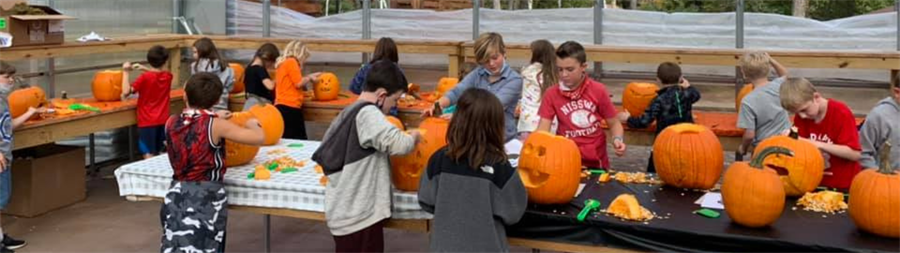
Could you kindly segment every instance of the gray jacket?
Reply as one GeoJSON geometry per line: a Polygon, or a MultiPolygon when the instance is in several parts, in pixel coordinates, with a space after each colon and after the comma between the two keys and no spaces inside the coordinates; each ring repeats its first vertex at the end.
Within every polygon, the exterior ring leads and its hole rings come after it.
{"type": "Polygon", "coordinates": [[[223,92],[218,103],[213,108],[217,110],[228,110],[228,102],[229,94],[233,87],[234,83],[234,75],[233,70],[229,67],[225,65],[224,71],[220,66],[218,61],[212,62],[212,65],[208,59],[201,59],[191,64],[191,75],[198,73],[205,72],[216,74],[223,83],[223,92]]]}
{"type": "Polygon", "coordinates": [[[885,141],[890,141],[892,147],[890,156],[892,168],[900,168],[900,106],[891,96],[880,101],[871,111],[867,116],[859,132],[862,151],[860,162],[864,168],[877,168],[880,161],[878,161],[878,152],[885,141]]]}

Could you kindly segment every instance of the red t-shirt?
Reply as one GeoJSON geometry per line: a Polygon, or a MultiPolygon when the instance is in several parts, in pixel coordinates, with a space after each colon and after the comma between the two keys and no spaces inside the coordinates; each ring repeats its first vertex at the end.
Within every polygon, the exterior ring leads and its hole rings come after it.
{"type": "Polygon", "coordinates": [[[601,126],[601,122],[605,119],[614,117],[616,112],[604,84],[595,81],[586,77],[583,83],[573,91],[562,91],[560,85],[555,85],[545,91],[538,113],[541,118],[551,120],[558,119],[557,134],[573,140],[579,147],[582,158],[583,166],[609,168],[609,162],[606,147],[606,138],[604,130],[601,126]],[[575,93],[575,95],[565,95],[575,93]]]}
{"type": "Polygon", "coordinates": [[[137,112],[137,123],[138,127],[143,127],[160,126],[165,125],[169,115],[169,107],[171,84],[174,75],[167,71],[146,71],[137,78],[132,84],[132,88],[133,92],[138,93],[137,112]]]}
{"type": "MultiPolygon", "coordinates": [[[[854,116],[848,106],[837,100],[829,99],[825,117],[820,123],[816,124],[813,119],[803,119],[796,115],[793,122],[798,129],[800,137],[831,144],[842,145],[847,146],[856,151],[861,150],[858,131],[857,130],[854,116]]],[[[854,176],[862,169],[858,162],[845,159],[823,152],[826,162],[824,175],[820,185],[833,188],[848,190],[854,176]]]]}

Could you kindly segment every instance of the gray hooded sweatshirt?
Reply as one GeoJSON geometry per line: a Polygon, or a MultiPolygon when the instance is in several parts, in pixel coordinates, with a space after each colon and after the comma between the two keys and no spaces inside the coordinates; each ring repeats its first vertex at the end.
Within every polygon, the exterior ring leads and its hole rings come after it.
{"type": "Polygon", "coordinates": [[[219,64],[219,61],[214,61],[211,65],[209,59],[201,59],[191,64],[191,73],[192,75],[197,73],[204,72],[212,73],[218,76],[223,84],[223,92],[218,103],[212,109],[219,110],[228,110],[228,102],[229,94],[233,87],[234,81],[234,74],[232,69],[226,66],[223,71],[219,64]]]}
{"type": "Polygon", "coordinates": [[[871,111],[867,116],[864,123],[859,132],[862,150],[862,154],[860,162],[864,168],[877,168],[880,161],[878,161],[878,152],[885,141],[890,141],[892,147],[890,156],[892,168],[900,168],[900,106],[891,96],[880,101],[871,111]]]}

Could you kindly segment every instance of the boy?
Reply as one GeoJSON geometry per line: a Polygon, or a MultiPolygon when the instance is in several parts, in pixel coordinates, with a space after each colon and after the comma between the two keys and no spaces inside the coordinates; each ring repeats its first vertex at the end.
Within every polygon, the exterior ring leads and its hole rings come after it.
{"type": "MultiPolygon", "coordinates": [[[[880,101],[871,111],[867,116],[865,122],[859,132],[862,151],[860,162],[863,168],[877,168],[880,162],[878,159],[878,152],[885,141],[889,141],[895,147],[900,146],[900,82],[895,82],[891,90],[891,96],[880,101]]],[[[900,168],[900,148],[893,148],[891,150],[891,168],[895,169],[900,168]]],[[[896,78],[900,79],[900,73],[896,78]]]]}
{"type": "Polygon", "coordinates": [[[391,216],[392,198],[390,174],[390,155],[403,155],[411,152],[421,137],[417,130],[406,134],[389,123],[385,115],[407,89],[408,82],[396,65],[389,60],[374,62],[366,78],[366,82],[357,102],[342,111],[326,131],[321,145],[314,153],[312,159],[320,165],[328,179],[326,186],[325,207],[326,223],[334,237],[337,252],[383,252],[383,228],[385,220],[391,216]]]}
{"type": "Polygon", "coordinates": [[[760,52],[753,52],[745,55],[739,60],[739,65],[745,79],[754,85],[755,89],[742,99],[738,117],[737,127],[745,130],[742,143],[737,150],[738,156],[742,156],[763,140],[771,136],[778,135],[791,127],[787,112],[780,105],[779,90],[788,73],[784,67],[766,53],[760,52]],[[779,77],[769,82],[768,77],[770,70],[770,66],[774,68],[779,77]]]}
{"type": "Polygon", "coordinates": [[[613,144],[617,156],[623,156],[626,148],[623,138],[623,128],[619,120],[616,116],[616,110],[611,101],[604,84],[595,81],[587,77],[585,71],[587,67],[585,50],[582,45],[573,41],[568,41],[559,46],[556,52],[560,83],[549,88],[545,92],[538,113],[541,118],[537,131],[549,131],[554,118],[558,120],[557,134],[573,140],[579,147],[582,158],[582,165],[591,168],[609,168],[609,161],[606,148],[606,137],[600,122],[605,119],[614,139],[613,144]]]}
{"type": "MultiPolygon", "coordinates": [[[[16,118],[12,119],[9,109],[9,102],[8,97],[12,91],[14,86],[14,75],[16,72],[16,68],[0,60],[0,138],[0,169],[0,210],[4,209],[8,203],[11,196],[11,164],[13,160],[12,152],[13,136],[13,130],[21,125],[37,112],[44,110],[31,107],[23,114],[16,118]]],[[[26,242],[14,239],[2,231],[2,225],[0,228],[0,253],[14,252],[13,250],[26,246],[26,242]]]]}
{"type": "MultiPolygon", "coordinates": [[[[680,68],[676,63],[666,62],[659,65],[657,72],[657,81],[665,86],[657,92],[657,96],[641,116],[635,117],[631,117],[630,113],[626,111],[619,113],[619,121],[626,121],[627,125],[632,128],[648,128],[653,121],[657,121],[656,132],[657,135],[668,126],[680,123],[693,123],[692,110],[692,105],[698,101],[701,96],[697,89],[691,86],[688,80],[684,79],[680,68]]],[[[647,172],[655,172],[652,151],[648,161],[647,172]]]]}
{"type": "Polygon", "coordinates": [[[859,162],[860,152],[859,136],[852,111],[844,103],[834,99],[827,99],[817,92],[814,86],[804,78],[789,78],[785,82],[780,89],[782,106],[788,111],[795,114],[794,123],[798,130],[799,136],[813,144],[821,151],[826,161],[824,175],[820,184],[830,188],[835,188],[846,192],[849,188],[853,178],[861,169],[859,162]]]}
{"type": "Polygon", "coordinates": [[[168,60],[168,51],[159,44],[148,49],[147,57],[150,67],[148,68],[142,65],[128,62],[123,63],[122,99],[133,93],[139,93],[137,105],[137,124],[139,131],[139,150],[145,159],[158,155],[162,151],[165,138],[164,127],[169,115],[170,88],[173,76],[170,72],[161,69],[168,60]],[[143,70],[143,74],[138,77],[133,84],[129,84],[129,71],[134,69],[143,70]]]}

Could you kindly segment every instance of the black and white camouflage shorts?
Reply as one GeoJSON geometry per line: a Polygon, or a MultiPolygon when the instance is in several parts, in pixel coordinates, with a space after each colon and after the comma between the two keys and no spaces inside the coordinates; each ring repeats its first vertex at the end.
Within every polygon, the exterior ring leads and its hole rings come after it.
{"type": "Polygon", "coordinates": [[[225,244],[225,236],[227,221],[227,196],[224,186],[221,182],[195,182],[173,181],[166,196],[160,211],[160,218],[163,231],[160,251],[165,253],[174,252],[224,252],[225,244]]]}

